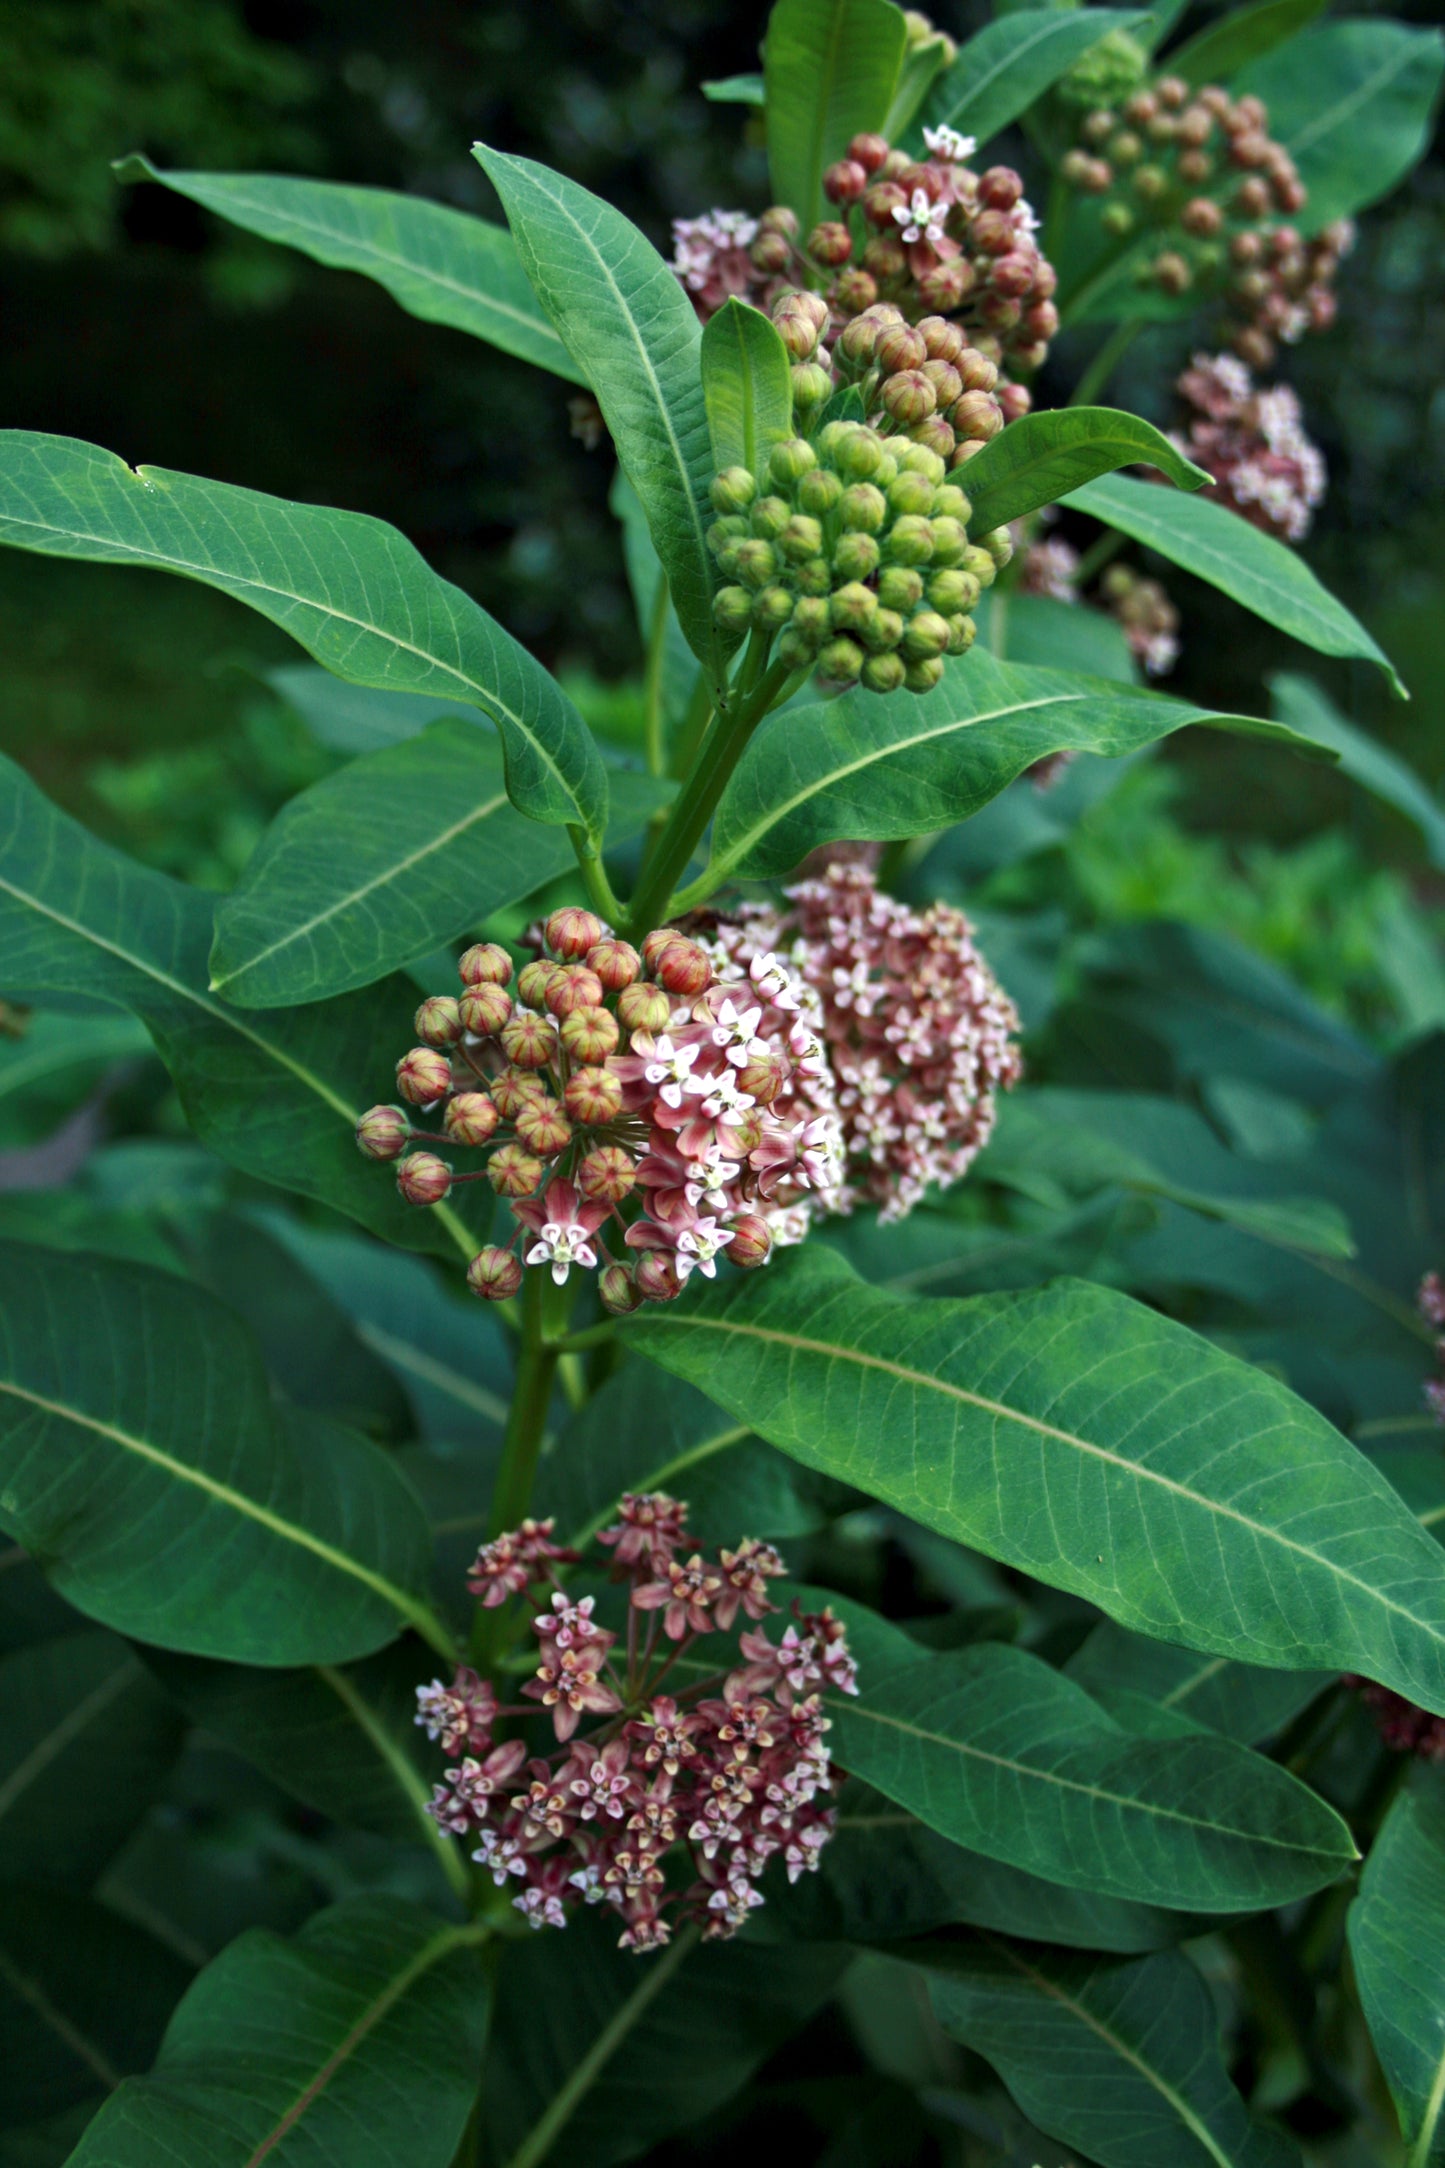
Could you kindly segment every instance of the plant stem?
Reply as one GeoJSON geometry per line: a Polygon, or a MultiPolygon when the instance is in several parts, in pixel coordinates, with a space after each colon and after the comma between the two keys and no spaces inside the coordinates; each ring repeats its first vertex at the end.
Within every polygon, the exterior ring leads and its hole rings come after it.
{"type": "Polygon", "coordinates": [[[607,923],[614,923],[621,915],[622,905],[613,893],[599,854],[584,830],[574,824],[568,824],[568,831],[589,901],[607,923]]]}
{"type": "Polygon", "coordinates": [[[1091,404],[1105,388],[1119,363],[1144,326],[1139,320],[1120,323],[1097,350],[1082,374],[1067,403],[1070,407],[1091,404]]]}
{"type": "Polygon", "coordinates": [[[517,1526],[526,1514],[543,1437],[558,1351],[548,1343],[544,1328],[544,1305],[552,1283],[546,1271],[536,1267],[525,1272],[522,1296],[522,1325],[515,1386],[505,1430],[501,1459],[493,1495],[489,1532],[492,1537],[517,1526]]]}
{"type": "Polygon", "coordinates": [[[1106,530],[1082,556],[1072,577],[1074,587],[1081,591],[1125,546],[1129,538],[1116,530],[1106,530]]]}
{"type": "Polygon", "coordinates": [[[666,772],[665,749],[663,739],[663,674],[669,616],[670,592],[666,576],[659,574],[649,633],[644,684],[644,735],[648,773],[660,777],[666,772]]]}
{"type": "Polygon", "coordinates": [[[563,1355],[584,1352],[611,1340],[615,1336],[616,1326],[609,1320],[605,1320],[580,1332],[561,1336],[552,1340],[548,1344],[553,1351],[563,1355]]]}

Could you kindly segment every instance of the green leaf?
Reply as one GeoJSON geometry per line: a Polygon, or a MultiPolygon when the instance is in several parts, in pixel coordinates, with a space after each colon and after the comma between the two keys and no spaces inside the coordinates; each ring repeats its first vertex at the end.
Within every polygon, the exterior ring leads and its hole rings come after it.
{"type": "Polygon", "coordinates": [[[127,1015],[98,1005],[87,1015],[40,1012],[29,1017],[17,1035],[0,1038],[0,1149],[11,1150],[35,1143],[51,1134],[82,1104],[112,1064],[151,1050],[142,1026],[127,1015]]]}
{"type": "Polygon", "coordinates": [[[704,327],[701,344],[701,372],[715,471],[737,466],[759,475],[770,446],[793,435],[791,364],[781,338],[768,316],[731,296],[704,327]]]}
{"type": "Polygon", "coordinates": [[[1333,1672],[1283,1672],[1239,1663],[1222,1656],[1206,1656],[1128,1631],[1107,1619],[1096,1626],[1064,1668],[1066,1672],[1107,1708],[1114,1690],[1147,1697],[1165,1709],[1247,1744],[1258,1744],[1275,1736],[1281,1727],[1336,1681],[1333,1672]]]}
{"type": "Polygon", "coordinates": [[[1210,473],[1188,461],[1160,431],[1137,417],[1110,408],[1083,406],[1033,412],[1007,426],[969,462],[966,480],[972,511],[969,523],[976,533],[1003,526],[1101,475],[1125,466],[1145,464],[1158,469],[1183,488],[1195,489],[1210,483],[1210,473]]]}
{"type": "MultiPolygon", "coordinates": [[[[1005,612],[1006,660],[1104,678],[1127,685],[1138,685],[1140,673],[1123,629],[1108,613],[1054,597],[1019,593],[1012,589],[1000,600],[1005,612]]],[[[974,613],[981,646],[988,649],[993,629],[994,592],[986,591],[974,613]]],[[[1033,797],[1056,798],[1059,783],[1046,793],[1031,792],[1033,797]]]]}
{"type": "Polygon", "coordinates": [[[923,124],[931,126],[947,125],[973,136],[983,145],[1022,113],[1108,32],[1135,27],[1148,19],[1144,12],[1090,7],[1077,9],[1033,8],[1009,13],[988,24],[963,46],[949,71],[935,84],[924,109],[923,124]]]}
{"type": "Polygon", "coordinates": [[[773,201],[796,211],[805,235],[826,212],[821,179],[827,166],[841,158],[855,133],[881,131],[889,112],[907,48],[907,28],[902,11],[883,0],[778,0],[769,17],[763,54],[769,170],[773,201]]]}
{"type": "Polygon", "coordinates": [[[1373,1845],[1348,1920],[1348,1941],[1359,1993],[1372,2040],[1394,2100],[1407,2148],[1405,2168],[1426,2168],[1445,2157],[1445,1772],[1416,1766],[1406,1788],[1394,1802],[1373,1845]]]}
{"type": "Polygon", "coordinates": [[[606,818],[606,777],[597,748],[579,714],[548,673],[463,591],[438,577],[399,532],[370,516],[289,502],[239,487],[156,468],[133,469],[121,458],[78,440],[18,430],[0,431],[0,542],[48,555],[169,570],[228,593],[276,623],[339,677],[388,689],[453,697],[487,712],[500,731],[513,803],[536,821],[577,824],[598,836],[606,818]]]}
{"type": "Polygon", "coordinates": [[[930,1995],[941,2026],[992,2064],[1025,2114],[1043,2131],[1111,2168],[1299,2168],[1300,2154],[1287,2136],[1252,2117],[1230,2081],[1218,2036],[1218,2020],[1207,1984],[1183,1955],[1171,1950],[1124,1963],[980,1936],[963,1943],[917,1949],[916,1959],[930,1975],[930,1995]]]}
{"type": "Polygon", "coordinates": [[[1064,748],[1112,756],[1128,754],[1192,723],[1279,737],[1281,728],[1080,675],[999,663],[976,647],[967,658],[949,665],[939,686],[925,695],[849,693],[827,702],[786,708],[767,718],[750,743],[720,803],[714,824],[708,888],[730,877],[758,878],[788,870],[818,844],[845,835],[860,839],[892,839],[931,832],[972,815],[1039,759],[1064,748]]]}
{"type": "Polygon", "coordinates": [[[1293,157],[1309,198],[1298,224],[1308,234],[1339,218],[1352,216],[1386,196],[1419,160],[1428,144],[1445,61],[1445,39],[1438,28],[1417,28],[1388,20],[1359,18],[1323,23],[1244,71],[1231,86],[1236,94],[1250,92],[1266,100],[1272,137],[1293,157]]]}
{"type": "Polygon", "coordinates": [[[1348,722],[1310,679],[1284,672],[1267,680],[1276,717],[1300,733],[1337,753],[1342,773],[1403,815],[1418,830],[1432,865],[1445,872],[1445,806],[1407,763],[1363,729],[1348,722]]]}
{"type": "Polygon", "coordinates": [[[267,1379],[245,1328],[210,1297],[166,1274],[15,1245],[0,1245],[0,1524],[39,1559],[56,1589],[88,1617],[162,1646],[260,1664],[337,1661],[370,1652],[411,1624],[436,1637],[440,1632],[421,1598],[430,1549],[419,1506],[380,1450],[319,1418],[273,1411],[267,1379]]]}
{"type": "Polygon", "coordinates": [[[624,562],[635,609],[639,638],[646,657],[644,700],[659,697],[663,720],[673,727],[682,721],[693,699],[706,682],[679,623],[643,510],[625,474],[618,468],[609,495],[609,508],[621,524],[624,562]],[[660,634],[658,626],[659,611],[663,620],[660,634]]]}
{"type": "Polygon", "coordinates": [[[1282,631],[1325,654],[1367,658],[1382,668],[1398,696],[1408,697],[1396,670],[1368,633],[1287,545],[1253,527],[1221,504],[1117,474],[1087,484],[1062,500],[1070,508],[1083,511],[1143,544],[1213,586],[1282,631]]]}
{"type": "Polygon", "coordinates": [[[82,1632],[34,1645],[0,1660],[0,1880],[70,1881],[89,1888],[141,1819],[158,1791],[179,1746],[181,1725],[130,1650],[107,1633],[82,1632]]]}
{"type": "Polygon", "coordinates": [[[0,1887],[0,2125],[6,2130],[53,2115],[77,2102],[101,2100],[128,2074],[147,2068],[159,2044],[168,2018],[191,1978],[189,1967],[149,1933],[88,1898],[53,1889],[0,1887]]]}
{"type": "Polygon", "coordinates": [[[1317,1413],[1272,1379],[1223,1354],[1187,1330],[1104,1288],[1066,1280],[1032,1293],[954,1301],[901,1298],[863,1285],[840,1260],[812,1244],[702,1297],[629,1323],[628,1339],[786,1451],[969,1546],[1085,1598],[1127,1626],[1201,1650],[1270,1666],[1354,1670],[1445,1711],[1445,1559],[1377,1471],[1317,1413]]]}
{"type": "Polygon", "coordinates": [[[10,993],[102,994],[141,1017],[176,1082],[189,1123],[199,1139],[243,1171],[324,1200],[397,1244],[470,1256],[478,1242],[470,1227],[485,1224],[486,1199],[455,1209],[450,1202],[418,1213],[401,1203],[391,1182],[355,1150],[354,1121],[368,1104],[395,1096],[394,1061],[408,1043],[416,990],[396,983],[288,1014],[257,1020],[205,992],[215,900],[111,851],[49,803],[17,767],[0,760],[0,924],[10,993]]]}
{"type": "Polygon", "coordinates": [[[264,672],[265,682],[292,709],[318,743],[346,755],[374,752],[418,735],[430,723],[467,712],[463,702],[350,685],[319,665],[303,663],[278,666],[264,672]]]}
{"type": "Polygon", "coordinates": [[[72,2157],[74,2168],[153,2168],[166,2158],[193,2168],[301,2168],[449,2168],[475,2093],[486,2022],[488,1987],[475,1947],[484,1929],[451,1926],[395,1898],[368,1895],[320,1912],[290,1942],[261,1929],[244,1934],[205,1969],[178,2007],[151,2075],[126,2081],[93,2122],[72,2157]]]}
{"type": "Polygon", "coordinates": [[[753,106],[762,106],[765,101],[765,90],[761,74],[744,74],[705,82],[699,86],[705,98],[715,103],[738,103],[753,106]]]}
{"type": "Polygon", "coordinates": [[[502,762],[488,740],[469,722],[450,719],[431,723],[417,737],[357,759],[289,801],[266,830],[235,891],[218,905],[210,988],[247,1007],[291,1007],[361,987],[434,950],[574,862],[565,832],[545,833],[511,807],[502,762]]]}
{"type": "Polygon", "coordinates": [[[575,383],[583,380],[539,306],[506,229],[414,195],[361,186],[278,175],[163,171],[134,153],[115,166],[121,182],[155,181],[260,237],[295,248],[323,264],[371,276],[412,316],[457,328],[575,383]]]}
{"type": "Polygon", "coordinates": [[[1177,1735],[1137,1737],[1103,1709],[1081,1688],[1028,1651],[994,1641],[928,1656],[896,1628],[850,1604],[838,1602],[859,1667],[857,1699],[827,1693],[831,1750],[841,1765],[950,1840],[1038,1877],[1112,1897],[1168,1908],[1224,1913],[1260,1910],[1332,1883],[1356,1855],[1348,1831],[1333,1811],[1296,1779],[1243,1747],[1205,1731],[1181,1726],[1177,1735]]]}
{"type": "Polygon", "coordinates": [[[828,1948],[757,1945],[744,1941],[699,1950],[686,1934],[646,1961],[616,1948],[616,1926],[588,1911],[570,1922],[565,1937],[536,1935],[507,1945],[498,1980],[495,2017],[483,2082],[483,2116],[493,2159],[520,2168],[567,2159],[599,2168],[633,2157],[671,2134],[701,2128],[777,2047],[804,2024],[835,1984],[851,1953],[828,1948]]]}
{"type": "Polygon", "coordinates": [[[1258,0],[1255,5],[1235,9],[1209,25],[1168,55],[1167,71],[1195,87],[1211,83],[1227,84],[1236,72],[1294,38],[1323,12],[1329,0],[1258,0]]]}
{"type": "Polygon", "coordinates": [[[696,314],[677,277],[643,235],[618,211],[566,177],[543,166],[477,145],[474,151],[500,195],[528,276],[560,336],[596,396],[621,463],[643,508],[682,628],[699,659],[719,677],[723,658],[711,612],[715,568],[704,539],[711,515],[707,492],[713,470],[699,359],[701,332],[696,314]]]}

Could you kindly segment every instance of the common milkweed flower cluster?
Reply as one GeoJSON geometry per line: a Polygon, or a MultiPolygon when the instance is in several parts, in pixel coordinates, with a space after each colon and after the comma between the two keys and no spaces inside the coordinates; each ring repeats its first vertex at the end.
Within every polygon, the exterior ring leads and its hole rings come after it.
{"type": "Polygon", "coordinates": [[[694,1271],[711,1278],[722,1254],[743,1268],[765,1264],[775,1240],[790,1240],[799,1204],[829,1198],[841,1179],[840,1128],[813,999],[787,964],[760,952],[724,982],[706,950],[671,927],[658,929],[635,950],[586,909],[553,912],[538,937],[546,952],[516,971],[506,949],[477,943],[460,958],[461,993],[424,1001],[415,1018],[419,1041],[396,1066],[404,1106],[373,1107],[356,1125],[365,1155],[396,1162],[398,1189],[414,1205],[440,1203],[461,1182],[485,1180],[509,1206],[519,1230],[513,1244],[482,1248],[467,1270],[470,1287],[483,1298],[504,1299],[518,1290],[525,1265],[546,1269],[560,1285],[574,1269],[600,1272],[600,1299],[614,1313],[676,1296],[694,1271]],[[483,1168],[458,1174],[447,1154],[485,1152],[483,1168]],[[418,1127],[422,1115],[439,1116],[435,1131],[418,1127]]]}
{"type": "Polygon", "coordinates": [[[708,1940],[729,1939],[764,1900],[759,1882],[775,1858],[792,1881],[815,1869],[835,1826],[825,1695],[857,1693],[856,1672],[842,1623],[830,1610],[795,1613],[775,1641],[761,1622],[778,1610],[767,1589],[787,1569],[773,1546],[749,1538],[714,1554],[694,1544],[682,1501],[655,1493],[623,1495],[616,1522],[598,1536],[626,1593],[622,1631],[605,1624],[595,1595],[562,1586],[556,1569],[580,1555],[554,1542],[552,1521],[531,1521],[481,1547],[467,1585],[487,1608],[521,1596],[531,1607],[538,1663],[512,1708],[469,1666],[419,1689],[417,1721],[451,1758],[429,1808],[441,1828],[475,1842],[473,1854],[533,1928],[562,1927],[579,1904],[611,1906],[621,1926],[620,1946],[639,1952],[663,1947],[678,1923],[697,1922],[708,1940]],[[517,1735],[498,1740],[498,1726],[541,1713],[550,1720],[553,1744],[538,1752],[517,1735]]]}
{"type": "Polygon", "coordinates": [[[1247,366],[1236,356],[1197,354],[1178,380],[1178,392],[1190,411],[1185,431],[1174,436],[1180,451],[1212,474],[1217,498],[1263,530],[1295,543],[1307,534],[1314,511],[1323,500],[1327,481],[1324,459],[1305,431],[1298,397],[1290,386],[1256,387],[1247,366]]]}

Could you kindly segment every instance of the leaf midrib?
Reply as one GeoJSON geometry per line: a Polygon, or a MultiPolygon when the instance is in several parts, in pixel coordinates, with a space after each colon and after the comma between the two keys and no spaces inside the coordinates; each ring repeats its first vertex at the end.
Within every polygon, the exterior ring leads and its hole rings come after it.
{"type": "Polygon", "coordinates": [[[0,1784],[0,1822],[8,1814],[25,1791],[82,1731],[139,1676],[139,1667],[133,1660],[121,1659],[103,1679],[61,1716],[60,1720],[42,1736],[0,1784]]]}
{"type": "Polygon", "coordinates": [[[377,1713],[342,1670],[325,1664],[316,1666],[317,1677],[335,1695],[376,1753],[417,1818],[423,1836],[431,1845],[454,1894],[465,1901],[470,1887],[467,1871],[454,1842],[427,1811],[430,1788],[377,1713]]]}
{"type": "Polygon", "coordinates": [[[121,2075],[105,2056],[57,2006],[36,1979],[17,1965],[4,1949],[0,1947],[0,1976],[91,2072],[106,2089],[113,2092],[121,2082],[121,2075]]]}
{"type": "Polygon", "coordinates": [[[1445,1635],[1369,1582],[1266,1523],[1256,1522],[1237,1508],[1208,1498],[1179,1481],[1052,1424],[936,1377],[874,1355],[782,1331],[689,1314],[679,1319],[664,1313],[647,1320],[646,1331],[711,1331],[765,1341],[799,1353],[811,1353],[885,1374],[905,1384],[935,1392],[1073,1448],[1118,1469],[1137,1482],[1147,1482],[1211,1514],[1238,1523],[1256,1537],[1263,1538],[1307,1560],[1355,1588],[1374,1603],[1399,1616],[1438,1643],[1445,1644],[1445,1635]]]}
{"type": "Polygon", "coordinates": [[[1402,45],[1393,57],[1377,66],[1374,73],[1356,85],[1350,94],[1335,105],[1303,125],[1298,135],[1283,145],[1293,158],[1327,131],[1333,132],[1380,86],[1411,65],[1418,53],[1418,48],[1402,45]]]}
{"type": "MultiPolygon", "coordinates": [[[[984,93],[998,77],[1023,60],[1042,42],[1052,40],[1059,30],[1070,26],[1078,19],[1070,13],[1048,9],[1050,20],[1037,28],[1025,41],[1007,48],[991,68],[972,81],[958,103],[942,116],[942,124],[957,127],[960,114],[967,117],[971,104],[977,104],[984,93]]],[[[959,54],[959,59],[967,59],[968,49],[966,45],[959,54]]],[[[1132,11],[1132,19],[1136,20],[1146,11],[1132,11]]],[[[1127,22],[1113,27],[1127,28],[1127,22]]]]}

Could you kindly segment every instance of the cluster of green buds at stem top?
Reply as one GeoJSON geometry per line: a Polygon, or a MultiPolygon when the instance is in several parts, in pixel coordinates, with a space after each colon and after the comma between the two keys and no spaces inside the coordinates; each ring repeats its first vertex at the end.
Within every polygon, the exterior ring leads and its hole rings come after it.
{"type": "Polygon", "coordinates": [[[942,677],[944,657],[965,654],[976,636],[971,610],[1013,548],[1004,529],[969,541],[969,498],[947,476],[944,457],[924,444],[884,435],[863,423],[827,422],[813,444],[800,437],[773,446],[764,474],[729,468],[711,486],[717,516],[708,533],[724,582],[713,601],[719,627],[734,634],[751,628],[777,643],[777,658],[792,670],[811,668],[829,686],[861,684],[872,692],[929,691],[942,677]]]}
{"type": "Polygon", "coordinates": [[[1168,74],[1125,97],[1119,110],[1098,106],[1082,118],[1079,143],[1063,159],[1062,178],[1083,194],[1105,198],[1102,225],[1119,240],[1147,239],[1135,276],[1169,295],[1221,296],[1232,311],[1231,344],[1252,368],[1268,366],[1280,340],[1290,343],[1333,322],[1336,304],[1332,286],[1339,260],[1353,243],[1353,228],[1342,220],[1309,241],[1287,222],[1304,208],[1308,195],[1291,156],[1268,132],[1268,109],[1252,94],[1234,98],[1219,85],[1195,89],[1168,74]]]}

